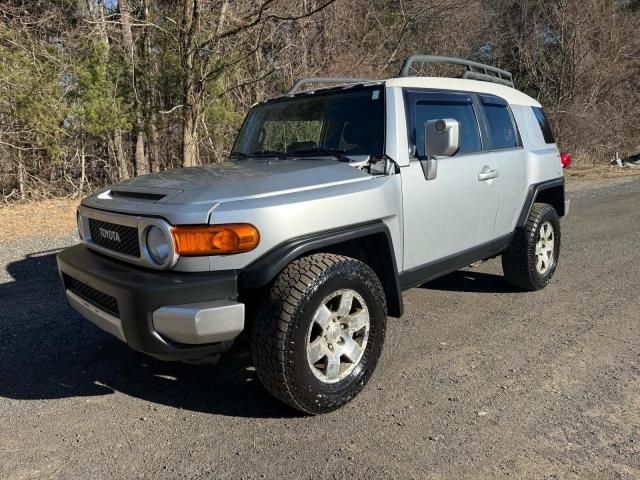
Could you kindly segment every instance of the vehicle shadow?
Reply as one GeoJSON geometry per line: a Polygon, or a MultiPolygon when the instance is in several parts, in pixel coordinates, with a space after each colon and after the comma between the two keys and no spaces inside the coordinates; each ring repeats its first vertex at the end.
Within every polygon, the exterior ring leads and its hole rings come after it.
{"type": "Polygon", "coordinates": [[[503,276],[494,274],[467,270],[459,270],[420,286],[420,288],[433,290],[437,290],[455,292],[480,293],[513,293],[517,291],[507,283],[503,276]]]}
{"type": "Polygon", "coordinates": [[[54,252],[41,252],[7,265],[6,269],[12,279],[5,283],[0,283],[0,396],[12,399],[37,400],[112,394],[116,391],[151,402],[193,411],[233,416],[261,418],[294,417],[297,413],[271,398],[258,382],[247,350],[232,351],[218,366],[193,365],[180,363],[162,362],[132,350],[123,343],[84,320],[68,306],[58,278],[54,252]]]}

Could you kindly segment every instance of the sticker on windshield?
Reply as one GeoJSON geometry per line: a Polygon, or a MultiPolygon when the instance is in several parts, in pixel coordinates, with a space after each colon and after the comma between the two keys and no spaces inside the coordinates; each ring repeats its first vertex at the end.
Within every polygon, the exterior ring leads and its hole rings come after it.
{"type": "Polygon", "coordinates": [[[374,90],[372,93],[372,100],[377,100],[379,97],[380,90],[374,90]]]}

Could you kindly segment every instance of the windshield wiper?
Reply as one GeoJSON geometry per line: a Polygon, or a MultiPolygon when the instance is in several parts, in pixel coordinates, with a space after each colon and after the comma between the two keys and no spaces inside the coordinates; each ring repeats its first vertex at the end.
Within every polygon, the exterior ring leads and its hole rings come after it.
{"type": "Polygon", "coordinates": [[[305,155],[328,156],[333,156],[338,160],[342,162],[350,162],[352,161],[349,157],[345,155],[346,151],[344,149],[324,148],[311,148],[295,150],[288,153],[294,155],[305,155]]]}
{"type": "Polygon", "coordinates": [[[249,156],[245,153],[240,151],[234,151],[229,154],[230,159],[231,158],[235,157],[236,158],[246,158],[249,156]]]}
{"type": "Polygon", "coordinates": [[[284,152],[273,150],[261,150],[259,151],[250,152],[252,153],[248,156],[272,157],[281,158],[287,158],[288,155],[284,152]]]}

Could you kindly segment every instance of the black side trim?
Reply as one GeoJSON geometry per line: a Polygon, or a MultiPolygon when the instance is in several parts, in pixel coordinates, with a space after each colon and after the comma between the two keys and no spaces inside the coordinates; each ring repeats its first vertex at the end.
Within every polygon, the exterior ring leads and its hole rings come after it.
{"type": "Polygon", "coordinates": [[[505,235],[496,239],[492,242],[490,251],[491,251],[490,257],[496,256],[500,254],[509,247],[513,238],[514,232],[509,234],[505,235]]]}
{"type": "Polygon", "coordinates": [[[480,260],[484,260],[499,254],[507,248],[512,240],[513,234],[509,234],[495,240],[467,250],[421,266],[402,272],[399,276],[400,284],[403,291],[423,284],[452,272],[480,260]]]}
{"type": "Polygon", "coordinates": [[[518,227],[524,227],[534,202],[541,192],[554,188],[561,188],[562,190],[560,201],[558,205],[554,205],[560,217],[564,216],[564,201],[565,195],[564,191],[565,185],[565,181],[564,177],[554,179],[534,184],[529,187],[525,201],[516,225],[518,227]]]}
{"type": "Polygon", "coordinates": [[[255,289],[263,287],[273,280],[289,263],[302,255],[322,251],[332,253],[342,253],[339,247],[355,240],[362,241],[383,242],[375,253],[378,267],[371,265],[380,277],[385,290],[389,316],[400,317],[403,312],[403,304],[393,244],[388,228],[381,220],[369,223],[338,229],[330,230],[296,238],[279,245],[252,263],[241,272],[239,279],[239,285],[241,290],[255,289]]]}

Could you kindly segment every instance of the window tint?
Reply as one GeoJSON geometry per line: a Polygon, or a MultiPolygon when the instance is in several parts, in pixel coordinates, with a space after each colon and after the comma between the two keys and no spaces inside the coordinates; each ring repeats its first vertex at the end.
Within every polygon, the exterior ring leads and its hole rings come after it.
{"type": "Polygon", "coordinates": [[[408,119],[409,137],[410,144],[416,147],[417,157],[424,157],[424,133],[425,123],[431,120],[446,119],[456,119],[460,124],[460,146],[459,153],[468,153],[480,151],[482,147],[476,114],[473,105],[472,97],[468,94],[448,93],[436,93],[406,92],[406,97],[408,119]]]}
{"type": "Polygon", "coordinates": [[[531,107],[534,113],[542,132],[544,139],[547,144],[555,143],[553,132],[549,121],[544,112],[542,108],[536,107],[531,107]]]}
{"type": "Polygon", "coordinates": [[[520,144],[518,133],[514,125],[513,120],[506,101],[498,97],[487,95],[480,95],[487,120],[491,143],[491,148],[496,150],[518,148],[520,144]]]}

